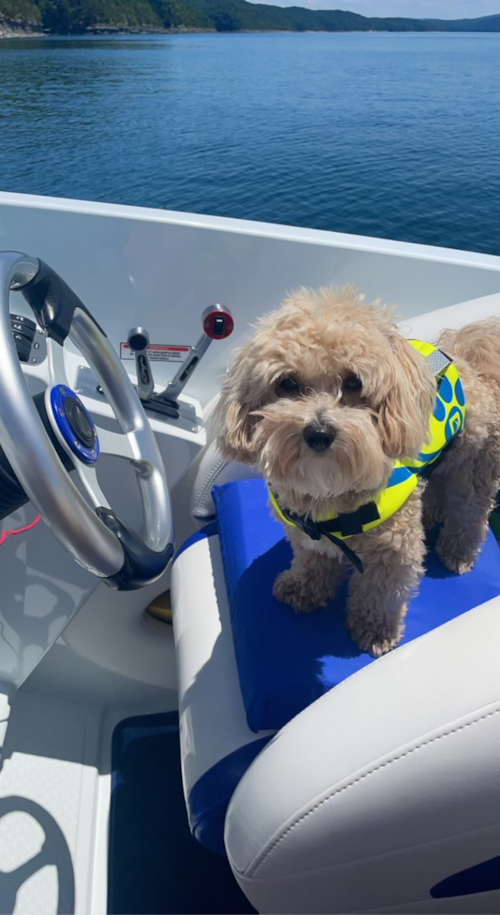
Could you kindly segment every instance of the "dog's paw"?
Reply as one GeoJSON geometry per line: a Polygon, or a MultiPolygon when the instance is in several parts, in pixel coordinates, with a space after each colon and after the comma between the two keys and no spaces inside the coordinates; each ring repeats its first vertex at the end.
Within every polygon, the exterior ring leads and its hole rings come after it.
{"type": "Polygon", "coordinates": [[[473,568],[478,554],[478,550],[471,550],[469,545],[460,545],[456,541],[442,540],[438,538],[436,549],[437,554],[443,564],[449,571],[460,575],[468,573],[473,568]]]}
{"type": "Polygon", "coordinates": [[[396,632],[392,631],[377,632],[372,630],[370,631],[361,631],[351,628],[350,630],[351,636],[358,647],[363,651],[369,653],[372,657],[377,658],[389,652],[398,646],[404,632],[404,627],[401,623],[396,632]]]}
{"type": "Polygon", "coordinates": [[[381,638],[377,640],[372,641],[370,645],[367,645],[365,649],[372,657],[376,658],[380,657],[397,647],[401,640],[401,634],[394,637],[381,638]]]}
{"type": "Polygon", "coordinates": [[[310,580],[299,577],[290,569],[281,573],[276,580],[273,587],[273,594],[276,599],[293,607],[296,612],[310,612],[327,605],[331,596],[316,583],[310,580]]]}

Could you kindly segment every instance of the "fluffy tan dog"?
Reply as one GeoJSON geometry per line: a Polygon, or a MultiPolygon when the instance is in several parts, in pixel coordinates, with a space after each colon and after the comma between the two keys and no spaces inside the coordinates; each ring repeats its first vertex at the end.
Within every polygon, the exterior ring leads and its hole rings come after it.
{"type": "MultiPolygon", "coordinates": [[[[396,459],[415,458],[427,438],[436,392],[436,379],[425,359],[397,332],[390,310],[366,304],[356,290],[302,289],[291,295],[280,309],[261,319],[251,339],[234,354],[218,407],[219,446],[225,457],[258,466],[283,509],[316,522],[327,515],[351,513],[375,498],[386,485],[396,459]]],[[[466,428],[452,443],[426,485],[423,478],[397,513],[377,526],[346,541],[362,561],[365,570],[352,572],[349,586],[348,625],[355,643],[376,656],[396,647],[402,636],[408,601],[417,588],[424,567],[424,527],[443,522],[436,550],[451,571],[462,573],[472,568],[487,531],[488,517],[500,487],[500,320],[493,319],[443,334],[438,346],[454,361],[462,381],[467,403],[466,428]]],[[[300,612],[326,605],[351,565],[341,549],[324,536],[314,540],[300,528],[284,524],[295,554],[291,568],[278,575],[274,588],[275,597],[300,612]]]]}

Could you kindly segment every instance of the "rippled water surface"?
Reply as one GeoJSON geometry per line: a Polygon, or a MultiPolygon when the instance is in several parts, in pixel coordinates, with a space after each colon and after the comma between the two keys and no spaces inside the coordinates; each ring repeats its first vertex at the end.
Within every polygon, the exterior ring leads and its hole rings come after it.
{"type": "Polygon", "coordinates": [[[4,190],[99,200],[231,216],[400,239],[500,254],[500,34],[350,34],[222,34],[42,39],[0,41],[0,188],[4,190]]]}

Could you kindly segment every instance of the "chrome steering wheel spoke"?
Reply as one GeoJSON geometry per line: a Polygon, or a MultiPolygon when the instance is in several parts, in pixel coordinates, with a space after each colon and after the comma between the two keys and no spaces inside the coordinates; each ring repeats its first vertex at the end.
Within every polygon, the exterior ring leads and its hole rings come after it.
{"type": "Polygon", "coordinates": [[[87,465],[76,459],[74,462],[74,466],[81,483],[90,501],[94,508],[111,508],[110,504],[100,486],[97,478],[97,474],[95,466],[87,465]]]}
{"type": "Polygon", "coordinates": [[[69,386],[65,367],[64,350],[64,346],[60,344],[48,336],[46,340],[48,363],[49,381],[50,387],[61,385],[69,386]]]}
{"type": "Polygon", "coordinates": [[[119,433],[105,429],[97,425],[97,430],[100,448],[100,455],[104,454],[132,461],[136,460],[136,450],[134,447],[134,443],[132,434],[119,433]]]}

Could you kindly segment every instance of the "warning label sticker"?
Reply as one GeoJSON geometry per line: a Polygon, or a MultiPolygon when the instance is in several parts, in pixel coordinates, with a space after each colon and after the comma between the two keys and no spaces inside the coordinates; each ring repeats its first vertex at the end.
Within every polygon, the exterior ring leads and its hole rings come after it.
{"type": "MultiPolygon", "coordinates": [[[[190,346],[155,344],[149,344],[148,349],[148,355],[151,361],[158,362],[165,362],[182,364],[185,361],[191,350],[190,346]]],[[[120,358],[123,360],[134,360],[134,352],[127,343],[120,343],[120,358]]]]}

